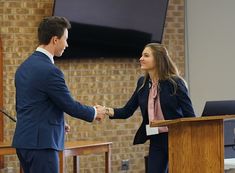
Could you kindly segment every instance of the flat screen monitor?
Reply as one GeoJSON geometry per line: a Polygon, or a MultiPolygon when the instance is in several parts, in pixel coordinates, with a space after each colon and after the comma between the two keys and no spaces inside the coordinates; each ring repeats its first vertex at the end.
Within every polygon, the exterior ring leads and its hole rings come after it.
{"type": "Polygon", "coordinates": [[[53,14],[55,16],[62,16],[67,18],[71,23],[72,27],[69,32],[69,37],[68,41],[69,47],[64,51],[63,57],[71,58],[88,57],[139,57],[144,47],[147,43],[154,42],[161,43],[163,34],[168,4],[168,0],[150,0],[146,1],[140,0],[55,0],[53,14]]]}

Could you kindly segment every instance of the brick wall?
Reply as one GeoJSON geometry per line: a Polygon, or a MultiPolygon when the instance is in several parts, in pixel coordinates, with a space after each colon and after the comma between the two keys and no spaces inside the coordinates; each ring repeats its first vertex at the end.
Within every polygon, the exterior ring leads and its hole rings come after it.
{"type": "MultiPolygon", "coordinates": [[[[65,75],[67,84],[74,97],[83,103],[90,105],[99,104],[114,107],[122,106],[128,99],[131,95],[136,85],[136,81],[141,73],[139,66],[138,59],[130,58],[110,58],[106,59],[100,58],[95,59],[57,60],[56,63],[63,71],[65,75]]],[[[19,65],[37,46],[36,32],[39,21],[44,17],[52,14],[53,0],[0,0],[0,34],[3,44],[3,76],[4,74],[3,83],[3,103],[4,107],[11,115],[15,115],[15,102],[14,73],[19,65]]],[[[112,141],[112,172],[119,173],[121,160],[126,159],[130,159],[130,169],[129,173],[144,173],[144,157],[147,153],[148,149],[148,144],[135,146],[132,145],[133,137],[141,122],[140,112],[137,111],[129,120],[112,120],[107,119],[102,122],[87,123],[67,116],[66,119],[71,126],[71,132],[67,135],[66,140],[92,139],[97,140],[112,141]]],[[[164,43],[168,47],[170,54],[176,62],[183,74],[184,72],[184,0],[170,0],[165,29],[164,38],[164,43]]],[[[80,173],[100,173],[104,172],[104,157],[101,153],[97,155],[81,156],[80,161],[80,173]]],[[[4,117],[4,137],[5,141],[11,141],[14,132],[15,124],[4,117]]],[[[19,164],[15,156],[5,156],[5,167],[12,167],[17,170],[19,164]]],[[[71,173],[71,159],[68,159],[67,166],[71,173]]]]}

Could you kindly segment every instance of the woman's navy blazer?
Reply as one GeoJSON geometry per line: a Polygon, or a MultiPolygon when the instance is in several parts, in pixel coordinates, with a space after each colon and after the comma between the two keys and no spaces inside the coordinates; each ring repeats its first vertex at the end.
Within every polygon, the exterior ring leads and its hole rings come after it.
{"type": "MultiPolygon", "coordinates": [[[[173,78],[177,85],[177,89],[175,94],[174,91],[174,87],[173,83],[169,80],[159,80],[159,88],[161,108],[164,116],[165,120],[175,119],[185,117],[194,117],[195,115],[190,98],[189,97],[188,90],[186,86],[184,81],[178,77],[173,78]]],[[[146,125],[149,124],[148,115],[148,101],[149,91],[151,87],[151,81],[148,79],[143,87],[139,90],[142,85],[144,81],[144,77],[140,77],[138,81],[137,86],[133,94],[129,100],[123,108],[114,108],[114,116],[110,119],[124,119],[128,118],[132,115],[139,106],[141,111],[143,120],[135,136],[133,144],[140,144],[145,143],[148,138],[146,134],[146,125]]]]}

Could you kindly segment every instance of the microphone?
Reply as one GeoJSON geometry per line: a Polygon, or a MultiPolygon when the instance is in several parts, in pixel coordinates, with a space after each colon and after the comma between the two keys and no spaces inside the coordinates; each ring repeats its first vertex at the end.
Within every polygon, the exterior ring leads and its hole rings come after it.
{"type": "Polygon", "coordinates": [[[0,108],[0,112],[3,113],[3,114],[14,122],[18,121],[17,120],[11,116],[6,113],[6,112],[1,109],[0,108]]]}

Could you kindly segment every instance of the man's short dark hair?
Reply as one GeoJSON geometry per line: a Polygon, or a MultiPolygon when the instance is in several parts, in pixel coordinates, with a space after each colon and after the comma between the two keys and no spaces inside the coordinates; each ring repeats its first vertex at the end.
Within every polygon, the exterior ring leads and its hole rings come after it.
{"type": "Polygon", "coordinates": [[[60,38],[63,36],[64,32],[65,29],[69,29],[71,28],[71,24],[70,23],[66,18],[62,17],[55,16],[51,16],[43,19],[39,25],[38,30],[38,36],[39,44],[42,45],[42,44],[45,45],[49,44],[50,41],[53,36],[58,36],[56,37],[60,38]]]}

